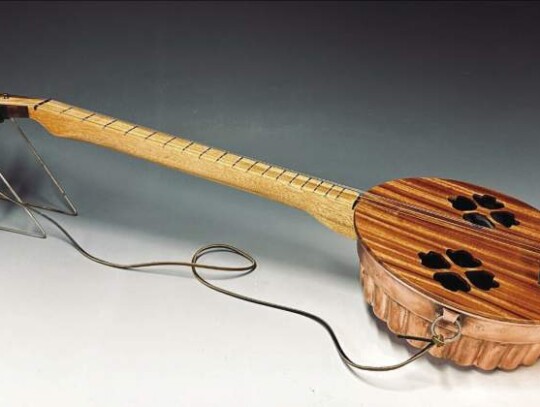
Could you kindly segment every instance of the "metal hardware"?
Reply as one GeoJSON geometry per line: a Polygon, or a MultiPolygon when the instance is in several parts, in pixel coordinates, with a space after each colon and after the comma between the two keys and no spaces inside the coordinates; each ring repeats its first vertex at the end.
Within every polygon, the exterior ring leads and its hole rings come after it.
{"type": "Polygon", "coordinates": [[[33,213],[28,209],[19,196],[1,172],[0,173],[0,181],[4,183],[12,197],[11,198],[4,193],[0,192],[0,199],[6,201],[14,201],[19,204],[18,206],[25,212],[28,218],[37,231],[38,232],[30,232],[20,229],[15,228],[7,227],[0,225],[0,230],[24,235],[32,237],[42,238],[46,238],[46,233],[44,229],[41,225],[37,220],[33,213]]]}
{"type": "MultiPolygon", "coordinates": [[[[46,238],[47,235],[44,229],[38,221],[32,210],[35,208],[72,216],[77,216],[77,210],[63,187],[54,175],[41,156],[37,151],[34,145],[28,137],[15,119],[11,118],[10,121],[14,127],[18,135],[22,138],[25,143],[26,147],[40,166],[59,194],[67,209],[63,209],[55,206],[45,205],[34,202],[25,202],[10,183],[5,175],[0,170],[0,183],[3,183],[7,189],[6,193],[0,192],[0,199],[6,201],[17,203],[20,208],[25,212],[31,223],[35,228],[36,232],[30,232],[22,229],[7,227],[0,225],[0,230],[11,232],[33,237],[46,238]]],[[[1,96],[6,99],[6,93],[1,96]]]]}
{"type": "Polygon", "coordinates": [[[451,335],[452,336],[445,337],[441,334],[437,332],[437,327],[439,323],[445,319],[445,315],[443,310],[443,314],[439,315],[432,323],[430,329],[432,336],[432,338],[435,343],[437,347],[443,346],[444,345],[455,341],[459,339],[461,335],[462,328],[461,324],[457,318],[450,323],[456,327],[456,332],[451,335]]]}

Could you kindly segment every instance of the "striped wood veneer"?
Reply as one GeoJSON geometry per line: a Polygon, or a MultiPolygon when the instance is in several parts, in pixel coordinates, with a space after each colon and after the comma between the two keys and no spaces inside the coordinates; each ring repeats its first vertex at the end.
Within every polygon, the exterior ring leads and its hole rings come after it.
{"type": "MultiPolygon", "coordinates": [[[[462,365],[475,365],[485,369],[501,368],[512,369],[521,364],[533,364],[540,354],[540,287],[538,283],[540,268],[540,212],[530,206],[503,194],[462,182],[431,178],[412,178],[395,180],[376,186],[360,199],[355,211],[355,223],[360,239],[358,244],[361,263],[361,273],[366,299],[373,307],[376,315],[387,322],[391,330],[416,335],[427,335],[429,323],[443,307],[459,313],[463,324],[463,336],[458,342],[432,351],[436,356],[448,358],[462,365]],[[472,286],[469,292],[448,290],[432,277],[435,272],[453,271],[463,276],[468,269],[452,264],[450,270],[435,270],[422,265],[418,254],[434,251],[444,255],[447,249],[457,250],[464,249],[482,261],[481,269],[493,273],[499,286],[486,291],[472,286]],[[471,198],[474,194],[494,196],[505,205],[504,209],[514,213],[520,225],[507,228],[494,222],[496,229],[480,228],[462,220],[463,211],[454,209],[449,199],[459,195],[471,198]],[[394,205],[396,201],[442,215],[435,217],[394,205]]],[[[479,208],[485,214],[489,216],[490,210],[479,208]]]]}

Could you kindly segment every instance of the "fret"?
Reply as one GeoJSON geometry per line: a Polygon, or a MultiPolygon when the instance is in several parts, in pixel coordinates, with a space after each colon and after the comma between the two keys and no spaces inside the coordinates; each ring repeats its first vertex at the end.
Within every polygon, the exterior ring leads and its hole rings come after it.
{"type": "Polygon", "coordinates": [[[285,170],[281,175],[277,177],[277,180],[288,184],[299,174],[288,170],[285,170]]]}
{"type": "Polygon", "coordinates": [[[53,100],[49,98],[50,99],[46,99],[34,105],[33,109],[36,110],[43,105],[50,102],[51,101],[53,100]]]}
{"type": "Polygon", "coordinates": [[[158,132],[157,132],[147,139],[146,140],[147,142],[151,142],[152,143],[157,144],[161,147],[162,147],[168,142],[172,142],[172,140],[176,139],[176,138],[170,135],[164,133],[158,132]]]}
{"type": "Polygon", "coordinates": [[[345,200],[347,201],[351,201],[355,202],[358,198],[358,193],[352,190],[348,189],[344,189],[344,191],[339,195],[339,199],[345,200]]]}
{"type": "Polygon", "coordinates": [[[136,126],[134,126],[125,132],[124,131],[124,135],[126,135],[131,132],[131,131],[136,129],[138,126],[134,125],[136,126]]]}
{"type": "Polygon", "coordinates": [[[312,178],[306,182],[302,187],[303,190],[307,192],[312,192],[324,181],[314,178],[312,178]]]}
{"type": "Polygon", "coordinates": [[[268,166],[268,168],[267,168],[259,175],[263,176],[270,170],[272,169],[272,166],[268,166]]]}
{"type": "Polygon", "coordinates": [[[183,152],[187,149],[192,145],[196,143],[192,141],[191,141],[190,142],[189,141],[183,149],[182,148],[182,152],[183,152]]]}
{"type": "Polygon", "coordinates": [[[306,181],[304,182],[300,185],[300,189],[303,189],[307,182],[308,182],[314,178],[307,176],[306,177],[306,181]]]}
{"type": "Polygon", "coordinates": [[[129,130],[133,128],[135,126],[131,123],[126,122],[118,120],[106,126],[108,129],[113,130],[120,132],[124,134],[129,130]]]}
{"type": "Polygon", "coordinates": [[[221,159],[227,155],[228,155],[228,152],[224,152],[216,161],[216,162],[221,161],[221,159]]]}
{"type": "Polygon", "coordinates": [[[325,195],[330,198],[336,199],[340,193],[341,192],[345,189],[344,188],[337,185],[333,185],[333,187],[328,191],[329,192],[325,195]]]}
{"type": "Polygon", "coordinates": [[[85,110],[73,108],[64,112],[64,114],[82,120],[86,117],[91,116],[91,112],[85,110]]]}
{"type": "Polygon", "coordinates": [[[69,107],[69,105],[59,102],[55,100],[51,100],[45,105],[40,106],[40,110],[44,110],[57,113],[60,113],[65,110],[69,107]]]}
{"type": "Polygon", "coordinates": [[[200,154],[198,158],[201,159],[204,155],[206,153],[212,148],[207,146],[205,150],[200,154]]]}
{"type": "Polygon", "coordinates": [[[246,172],[251,172],[251,170],[258,162],[259,161],[255,161],[249,168],[247,168],[246,172]]]}
{"type": "Polygon", "coordinates": [[[213,162],[217,162],[222,156],[226,154],[227,153],[223,151],[218,149],[212,148],[209,147],[207,151],[203,153],[200,157],[201,158],[205,160],[213,162]]]}
{"type": "MultiPolygon", "coordinates": [[[[191,144],[194,142],[180,138],[177,137],[172,140],[167,146],[168,149],[173,149],[181,152],[191,144]]],[[[153,137],[159,133],[155,132],[152,136],[153,137]]]]}
{"type": "Polygon", "coordinates": [[[107,128],[108,127],[112,124],[118,121],[118,119],[113,119],[107,123],[103,125],[103,129],[107,128]]]}
{"type": "Polygon", "coordinates": [[[271,167],[270,165],[258,162],[252,166],[248,171],[253,174],[259,175],[263,175],[271,167]]]}
{"type": "Polygon", "coordinates": [[[233,164],[233,167],[241,171],[246,172],[257,162],[253,160],[248,158],[242,157],[237,163],[233,164]]]}
{"type": "Polygon", "coordinates": [[[103,126],[108,123],[112,120],[112,118],[105,116],[100,115],[98,114],[94,114],[94,115],[86,119],[87,122],[101,126],[103,126]]]}
{"type": "Polygon", "coordinates": [[[82,119],[82,121],[86,121],[93,116],[97,115],[94,113],[92,113],[82,119]]]}
{"type": "Polygon", "coordinates": [[[114,131],[123,132],[124,135],[135,138],[140,139],[144,139],[150,136],[154,132],[144,127],[120,121],[116,119],[96,113],[90,112],[91,114],[81,119],[82,121],[99,126],[103,129],[114,130],[114,131]]]}
{"type": "Polygon", "coordinates": [[[290,183],[290,185],[299,189],[309,180],[309,177],[301,174],[298,174],[290,183]]]}
{"type": "Polygon", "coordinates": [[[326,196],[324,197],[328,196],[329,192],[331,191],[334,186],[333,184],[329,183],[329,187],[326,191],[323,196],[326,196]]]}
{"type": "Polygon", "coordinates": [[[219,162],[228,166],[232,166],[231,167],[243,157],[230,153],[226,153],[219,161],[219,162]]]}
{"type": "Polygon", "coordinates": [[[136,138],[140,140],[146,140],[151,135],[155,133],[155,132],[147,128],[139,126],[136,126],[138,127],[128,132],[127,135],[131,137],[136,138]]]}
{"type": "Polygon", "coordinates": [[[324,182],[320,184],[313,192],[320,195],[324,195],[331,189],[332,185],[333,184],[326,182],[324,182]]]}
{"type": "Polygon", "coordinates": [[[201,154],[208,149],[208,146],[203,145],[198,143],[192,143],[185,149],[184,150],[185,153],[187,153],[200,157],[201,154]]]}
{"type": "Polygon", "coordinates": [[[240,155],[239,157],[232,165],[232,167],[236,167],[234,166],[243,159],[242,155],[241,157],[240,155]]]}
{"type": "Polygon", "coordinates": [[[268,169],[267,169],[263,175],[264,177],[276,180],[286,171],[285,169],[274,166],[272,166],[268,169]]]}
{"type": "Polygon", "coordinates": [[[172,136],[171,137],[167,142],[165,142],[162,146],[162,148],[164,148],[176,138],[172,136]]]}
{"type": "Polygon", "coordinates": [[[291,184],[294,180],[297,176],[298,177],[299,174],[297,173],[295,173],[294,177],[292,177],[288,183],[290,186],[291,184]]]}
{"type": "Polygon", "coordinates": [[[145,140],[147,140],[155,134],[159,133],[157,131],[153,131],[145,137],[145,140]]]}
{"type": "Polygon", "coordinates": [[[340,198],[343,193],[345,192],[345,188],[343,188],[336,197],[336,200],[340,198]]]}

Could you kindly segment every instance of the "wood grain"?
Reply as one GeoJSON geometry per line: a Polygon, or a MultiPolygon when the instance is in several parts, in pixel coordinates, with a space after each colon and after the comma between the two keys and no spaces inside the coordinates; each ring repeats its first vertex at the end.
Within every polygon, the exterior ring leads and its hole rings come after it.
{"type": "MultiPolygon", "coordinates": [[[[375,187],[361,195],[354,189],[148,128],[49,99],[36,99],[2,95],[0,102],[0,119],[12,117],[28,117],[37,121],[56,136],[91,143],[141,158],[277,201],[308,212],[329,228],[350,238],[357,238],[364,293],[375,314],[387,323],[392,332],[428,337],[430,324],[443,309],[459,314],[463,329],[460,339],[450,345],[432,349],[431,353],[463,365],[474,365],[484,369],[510,369],[534,363],[540,355],[540,211],[512,197],[468,183],[434,178],[417,178],[394,180],[375,187]],[[482,264],[465,268],[451,258],[449,250],[464,251],[482,264]],[[481,214],[496,227],[489,229],[472,224],[467,216],[474,213],[481,214]],[[435,268],[423,262],[422,255],[435,253],[442,258],[443,268],[435,268]],[[462,285],[457,287],[445,285],[436,275],[453,273],[462,285]],[[518,220],[514,225],[504,225],[496,212],[501,210],[508,211],[518,220]],[[491,277],[488,286],[470,276],[481,270],[491,277]],[[475,208],[456,208],[452,201],[458,196],[475,208]],[[486,196],[505,208],[490,208],[491,203],[486,196]]],[[[454,328],[448,324],[440,329],[449,334],[454,328]]]]}
{"type": "MultiPolygon", "coordinates": [[[[459,341],[442,349],[433,349],[433,354],[453,360],[462,365],[475,365],[485,369],[500,368],[511,369],[523,364],[533,363],[540,353],[540,287],[538,283],[540,268],[540,211],[514,198],[485,188],[462,182],[432,178],[414,178],[395,180],[376,186],[360,199],[355,212],[355,224],[360,237],[359,246],[361,273],[366,299],[373,307],[376,315],[387,322],[392,331],[413,335],[428,336],[429,323],[445,308],[460,314],[463,326],[463,336],[459,341]],[[454,209],[449,199],[458,195],[472,198],[475,194],[495,196],[504,205],[504,209],[513,212],[520,224],[509,228],[496,223],[495,229],[480,228],[463,220],[464,211],[454,209]],[[499,286],[485,290],[471,285],[470,291],[450,291],[433,278],[436,272],[454,272],[466,279],[465,272],[480,269],[493,273],[499,286]],[[483,263],[478,267],[461,267],[452,262],[445,253],[448,249],[468,251],[483,263]],[[432,269],[423,265],[418,254],[432,251],[442,254],[451,266],[447,269],[432,269]],[[412,211],[406,205],[412,205],[419,209],[412,211]],[[437,217],[427,216],[434,213],[437,217]]],[[[493,210],[478,207],[476,211],[485,213],[488,218],[493,210]]]]}
{"type": "Polygon", "coordinates": [[[52,134],[61,137],[89,143],[105,147],[248,192],[303,210],[331,229],[351,239],[356,239],[353,219],[355,214],[353,208],[359,193],[352,189],[335,183],[232,153],[159,131],[49,99],[35,99],[9,96],[0,101],[0,105],[13,107],[22,106],[27,108],[28,117],[37,121],[52,134]]]}

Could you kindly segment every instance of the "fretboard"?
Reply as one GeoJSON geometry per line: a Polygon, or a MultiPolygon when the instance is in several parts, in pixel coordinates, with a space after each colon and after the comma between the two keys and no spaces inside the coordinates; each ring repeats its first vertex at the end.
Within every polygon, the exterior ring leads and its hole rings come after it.
{"type": "Polygon", "coordinates": [[[29,117],[39,122],[54,135],[86,142],[106,147],[154,162],[280,202],[306,211],[330,228],[348,237],[356,238],[353,223],[353,207],[359,195],[355,190],[318,178],[205,145],[183,138],[76,107],[53,100],[44,100],[29,107],[29,117]]]}

